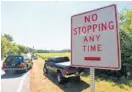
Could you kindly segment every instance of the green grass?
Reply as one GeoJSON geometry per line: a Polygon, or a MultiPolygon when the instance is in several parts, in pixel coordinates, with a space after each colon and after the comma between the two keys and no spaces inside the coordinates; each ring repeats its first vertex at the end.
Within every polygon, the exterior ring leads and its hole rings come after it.
{"type": "Polygon", "coordinates": [[[64,52],[66,53],[37,53],[38,56],[44,59],[46,59],[53,56],[69,56],[67,57],[71,58],[70,55],[70,53],[68,52],[64,52]]]}
{"type": "MultiPolygon", "coordinates": [[[[129,83],[130,81],[132,85],[132,80],[129,80],[120,78],[116,78],[111,76],[106,76],[106,75],[104,76],[96,76],[95,81],[95,92],[132,92],[132,86],[129,85],[129,83]]],[[[64,52],[66,53],[37,53],[37,55],[44,59],[46,59],[53,56],[68,56],[70,59],[70,53],[68,52],[64,52]]],[[[81,79],[83,82],[90,85],[90,75],[86,75],[88,76],[82,76],[81,79]]],[[[90,92],[90,87],[86,87],[88,88],[82,90],[82,92],[90,92]]],[[[82,87],[86,85],[83,84],[78,87],[83,88],[85,87],[82,87]]]]}

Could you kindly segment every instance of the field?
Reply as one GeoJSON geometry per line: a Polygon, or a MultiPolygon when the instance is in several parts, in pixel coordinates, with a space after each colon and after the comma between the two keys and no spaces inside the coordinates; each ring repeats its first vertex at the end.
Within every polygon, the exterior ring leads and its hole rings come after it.
{"type": "MultiPolygon", "coordinates": [[[[123,78],[116,78],[109,76],[104,75],[103,77],[101,76],[96,76],[95,79],[95,92],[132,92],[132,86],[127,83],[131,82],[131,80],[129,81],[123,78]]],[[[64,91],[69,92],[81,92],[79,91],[84,92],[90,92],[90,75],[84,75],[86,76],[81,76],[81,80],[83,80],[79,83],[74,82],[76,81],[71,81],[71,84],[66,84],[71,86],[70,87],[70,88],[60,85],[59,85],[55,82],[55,83],[57,87],[53,86],[55,84],[49,84],[50,86],[49,90],[48,88],[41,88],[44,89],[42,90],[47,89],[46,91],[48,92],[52,91],[50,90],[51,86],[53,91],[53,88],[55,88],[56,92],[60,92],[64,91]],[[58,89],[62,88],[61,89],[61,90],[58,89]]],[[[66,56],[70,57],[70,53],[66,52],[67,53],[37,53],[37,55],[44,59],[47,59],[48,57],[55,56],[66,56]]],[[[45,60],[40,61],[39,59],[38,63],[40,64],[37,64],[41,66],[39,67],[42,67],[42,65],[44,61],[45,60]]],[[[37,90],[35,91],[43,92],[45,91],[37,90]]],[[[54,80],[53,80],[52,81],[56,81],[54,80]]]]}
{"type": "Polygon", "coordinates": [[[70,53],[68,52],[64,52],[66,53],[37,53],[37,55],[44,59],[46,59],[53,56],[69,56],[67,57],[71,58],[70,55],[70,53]]]}

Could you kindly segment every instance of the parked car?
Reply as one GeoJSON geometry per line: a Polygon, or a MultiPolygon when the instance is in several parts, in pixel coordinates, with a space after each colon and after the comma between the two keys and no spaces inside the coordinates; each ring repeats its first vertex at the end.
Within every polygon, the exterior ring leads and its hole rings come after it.
{"type": "Polygon", "coordinates": [[[43,69],[44,74],[46,74],[50,72],[54,74],[56,74],[58,83],[63,83],[64,79],[75,76],[79,81],[80,79],[80,74],[82,70],[81,68],[73,67],[71,66],[70,61],[68,57],[53,57],[49,58],[45,61],[43,69]]]}
{"type": "Polygon", "coordinates": [[[18,71],[27,72],[28,70],[28,69],[32,68],[33,62],[29,59],[26,58],[26,60],[23,56],[15,55],[10,55],[12,56],[8,56],[4,62],[2,68],[3,71],[4,69],[5,73],[9,73],[10,71],[14,71],[14,72],[18,71]]]}
{"type": "Polygon", "coordinates": [[[39,58],[37,56],[33,56],[32,58],[33,60],[37,60],[39,58]]]}

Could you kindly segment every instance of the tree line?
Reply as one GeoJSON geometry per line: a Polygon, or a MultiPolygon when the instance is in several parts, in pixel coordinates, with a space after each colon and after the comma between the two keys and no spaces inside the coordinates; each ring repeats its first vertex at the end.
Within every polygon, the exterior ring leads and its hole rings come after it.
{"type": "Polygon", "coordinates": [[[28,53],[28,52],[33,50],[33,48],[27,47],[26,46],[14,43],[13,38],[12,36],[8,34],[3,34],[5,35],[1,35],[1,57],[2,59],[9,55],[13,55],[11,54],[16,55],[18,55],[26,53],[28,53]]]}
{"type": "Polygon", "coordinates": [[[121,54],[122,67],[123,68],[121,69],[126,68],[126,70],[128,73],[128,74],[132,75],[132,9],[128,9],[130,10],[124,10],[119,16],[119,23],[120,37],[121,54]]]}

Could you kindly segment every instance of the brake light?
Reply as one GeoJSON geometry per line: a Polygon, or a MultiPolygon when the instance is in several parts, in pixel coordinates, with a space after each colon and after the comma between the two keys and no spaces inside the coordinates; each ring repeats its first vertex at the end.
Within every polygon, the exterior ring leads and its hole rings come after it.
{"type": "Polygon", "coordinates": [[[24,68],[24,63],[22,63],[18,66],[21,68],[24,68]]]}
{"type": "Polygon", "coordinates": [[[6,64],[4,62],[2,68],[6,68],[6,64]]]}

